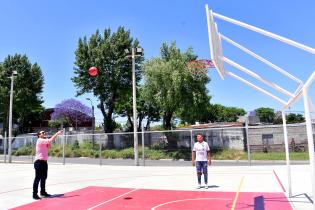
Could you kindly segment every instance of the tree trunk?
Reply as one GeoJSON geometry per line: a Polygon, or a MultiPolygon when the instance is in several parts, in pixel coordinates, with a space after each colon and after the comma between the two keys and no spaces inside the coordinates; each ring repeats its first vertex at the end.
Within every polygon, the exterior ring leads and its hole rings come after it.
{"type": "MultiPolygon", "coordinates": [[[[100,103],[100,108],[104,118],[104,132],[107,133],[113,133],[113,129],[114,131],[112,116],[114,107],[113,106],[113,100],[111,100],[111,101],[108,106],[108,112],[106,113],[104,105],[105,105],[103,100],[101,98],[100,103]]],[[[114,144],[114,137],[113,135],[109,135],[108,138],[108,142],[107,146],[109,149],[113,149],[115,147],[114,144]]],[[[112,99],[114,98],[113,94],[111,98],[112,99]]]]}
{"type": "Polygon", "coordinates": [[[130,125],[127,130],[129,132],[133,131],[133,121],[132,121],[130,112],[127,108],[127,119],[130,125]]]}
{"type": "Polygon", "coordinates": [[[164,112],[163,121],[163,126],[165,130],[171,130],[171,126],[172,114],[174,113],[170,112],[164,112]]]}
{"type": "MultiPolygon", "coordinates": [[[[176,136],[172,135],[174,134],[170,132],[166,132],[168,133],[165,133],[165,135],[167,139],[168,145],[167,143],[167,148],[171,150],[172,149],[178,148],[177,147],[177,140],[176,136]]],[[[173,113],[171,112],[165,112],[163,118],[164,128],[167,130],[171,130],[171,122],[173,113]]]]}

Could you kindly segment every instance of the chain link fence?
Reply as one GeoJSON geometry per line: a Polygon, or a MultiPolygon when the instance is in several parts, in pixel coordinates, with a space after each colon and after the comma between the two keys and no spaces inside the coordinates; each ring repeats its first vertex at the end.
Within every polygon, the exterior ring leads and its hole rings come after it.
{"type": "MultiPolygon", "coordinates": [[[[205,140],[210,146],[214,160],[241,160],[250,162],[252,159],[259,160],[285,160],[285,149],[282,125],[271,125],[267,126],[258,126],[240,127],[234,127],[203,129],[187,129],[167,131],[152,131],[138,132],[138,146],[140,161],[140,165],[145,165],[145,161],[156,160],[170,160],[191,161],[192,147],[195,142],[197,134],[203,134],[205,140]]],[[[99,133],[94,134],[88,133],[66,132],[53,142],[49,151],[50,161],[59,162],[64,164],[68,162],[82,163],[115,164],[115,161],[124,161],[128,165],[134,165],[134,141],[133,132],[117,133],[109,133],[111,134],[99,133]]],[[[33,162],[35,157],[36,134],[24,134],[13,138],[12,143],[12,162],[33,162]]],[[[287,126],[289,143],[291,155],[302,155],[305,159],[308,150],[306,130],[305,124],[292,124],[287,126]]],[[[3,137],[0,141],[1,158],[4,162],[8,162],[8,139],[3,137]]]]}

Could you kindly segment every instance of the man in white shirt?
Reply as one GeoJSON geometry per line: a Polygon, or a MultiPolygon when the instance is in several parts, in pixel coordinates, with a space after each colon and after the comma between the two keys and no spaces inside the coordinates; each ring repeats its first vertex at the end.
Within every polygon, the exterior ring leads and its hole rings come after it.
{"type": "Polygon", "coordinates": [[[194,144],[192,156],[192,162],[193,166],[196,166],[198,182],[198,187],[196,188],[200,189],[201,187],[201,178],[202,172],[204,175],[205,189],[208,189],[208,174],[207,165],[211,166],[211,159],[210,148],[207,142],[204,142],[202,134],[197,134],[197,142],[194,144]]]}

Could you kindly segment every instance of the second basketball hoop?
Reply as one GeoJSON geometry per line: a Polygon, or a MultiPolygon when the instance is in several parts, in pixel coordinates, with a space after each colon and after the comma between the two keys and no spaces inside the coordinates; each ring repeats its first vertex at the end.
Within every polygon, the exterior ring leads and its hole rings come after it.
{"type": "Polygon", "coordinates": [[[207,77],[207,69],[209,68],[213,68],[215,67],[212,61],[211,60],[203,59],[201,60],[195,60],[188,62],[188,68],[192,75],[195,80],[199,80],[203,78],[207,77]]]}

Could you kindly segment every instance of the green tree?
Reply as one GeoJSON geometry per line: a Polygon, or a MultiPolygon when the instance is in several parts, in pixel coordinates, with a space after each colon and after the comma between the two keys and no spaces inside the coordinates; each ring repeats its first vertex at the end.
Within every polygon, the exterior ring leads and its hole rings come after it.
{"type": "Polygon", "coordinates": [[[273,122],[275,118],[275,114],[274,109],[270,108],[263,107],[255,109],[256,114],[260,119],[261,122],[266,123],[273,123],[273,122]]]}
{"type": "MultiPolygon", "coordinates": [[[[136,130],[140,131],[141,129],[141,125],[143,120],[146,119],[146,123],[145,128],[147,131],[150,127],[150,123],[155,121],[159,121],[160,119],[160,113],[158,108],[153,106],[150,102],[145,100],[143,92],[143,87],[139,87],[137,91],[137,107],[138,125],[138,129],[136,130]]],[[[133,131],[133,112],[132,101],[132,97],[128,99],[130,100],[123,99],[117,103],[117,114],[118,114],[122,117],[127,117],[126,130],[127,131],[133,131]]]]}
{"type": "Polygon", "coordinates": [[[303,115],[299,114],[289,113],[291,114],[286,115],[287,123],[289,124],[296,123],[300,123],[305,122],[305,119],[303,115]]]}
{"type": "MultiPolygon", "coordinates": [[[[88,40],[86,37],[79,39],[78,46],[75,52],[76,56],[74,74],[76,75],[72,79],[77,89],[77,95],[80,95],[91,92],[98,98],[100,102],[98,106],[102,113],[104,118],[104,131],[107,133],[112,133],[114,129],[114,124],[113,115],[117,110],[117,102],[130,98],[132,93],[132,78],[131,63],[130,59],[126,57],[125,49],[139,46],[138,40],[134,40],[130,35],[130,31],[125,30],[123,27],[118,27],[117,32],[111,33],[111,29],[105,29],[102,35],[98,30],[88,40]],[[87,71],[92,66],[98,67],[99,71],[98,76],[94,77],[89,76],[87,71]]],[[[140,64],[143,59],[138,57],[136,60],[136,78],[137,84],[140,80],[140,64]]],[[[113,139],[109,139],[109,147],[113,147],[113,139]]]]}
{"type": "Polygon", "coordinates": [[[243,116],[247,113],[246,112],[244,109],[236,107],[226,107],[222,105],[218,104],[211,104],[208,109],[209,111],[208,110],[209,115],[208,116],[208,120],[212,122],[236,122],[238,119],[238,117],[243,116]]]}
{"type": "MultiPolygon", "coordinates": [[[[286,116],[286,122],[287,124],[300,123],[305,122],[305,120],[304,116],[300,114],[291,113],[287,115],[286,116]]],[[[274,120],[273,123],[276,124],[282,124],[282,122],[283,124],[282,117],[281,115],[277,115],[274,120]]]]}
{"type": "Polygon", "coordinates": [[[161,57],[153,58],[145,62],[143,66],[144,83],[143,88],[144,99],[159,110],[162,116],[164,129],[171,130],[171,123],[173,118],[177,116],[191,122],[200,117],[199,112],[203,112],[209,102],[210,98],[207,94],[207,90],[205,86],[210,80],[207,76],[199,80],[195,80],[188,69],[187,62],[196,59],[197,57],[190,48],[183,53],[182,54],[174,42],[169,45],[163,42],[161,49],[161,57]]]}
{"type": "Polygon", "coordinates": [[[8,114],[9,106],[10,78],[8,78],[12,73],[15,69],[18,73],[18,75],[14,77],[13,114],[13,122],[18,124],[18,132],[20,133],[31,132],[30,124],[34,121],[39,120],[44,109],[42,105],[43,101],[41,94],[43,89],[44,79],[41,69],[37,63],[31,64],[27,56],[23,55],[16,54],[13,56],[10,55],[5,58],[4,62],[0,63],[0,113],[2,113],[2,120],[4,123],[4,129],[6,129],[8,114]]]}

